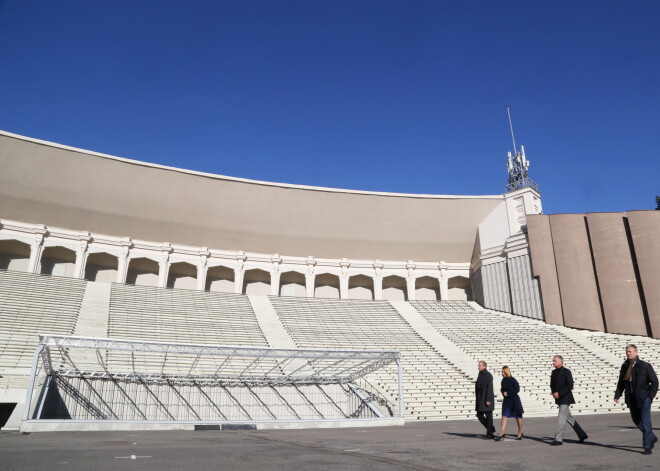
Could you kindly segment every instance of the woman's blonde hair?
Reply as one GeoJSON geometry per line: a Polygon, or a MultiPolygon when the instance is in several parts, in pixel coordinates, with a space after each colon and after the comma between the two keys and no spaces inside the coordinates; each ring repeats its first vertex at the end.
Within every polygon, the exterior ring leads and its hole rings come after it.
{"type": "Polygon", "coordinates": [[[509,367],[508,366],[504,366],[503,368],[502,366],[502,372],[503,372],[505,377],[512,377],[512,373],[509,367]]]}

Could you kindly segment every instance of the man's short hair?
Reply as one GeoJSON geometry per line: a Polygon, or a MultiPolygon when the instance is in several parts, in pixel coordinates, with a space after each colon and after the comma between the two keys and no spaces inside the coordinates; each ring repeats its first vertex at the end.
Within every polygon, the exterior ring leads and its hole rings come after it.
{"type": "Polygon", "coordinates": [[[632,344],[628,344],[627,346],[626,344],[626,349],[631,348],[635,350],[636,351],[638,351],[638,349],[636,345],[632,344]]]}
{"type": "Polygon", "coordinates": [[[477,363],[482,364],[483,364],[483,366],[487,367],[487,365],[486,361],[481,360],[477,363]]]}
{"type": "Polygon", "coordinates": [[[563,364],[564,360],[563,357],[560,355],[555,355],[554,358],[558,358],[563,364]]]}

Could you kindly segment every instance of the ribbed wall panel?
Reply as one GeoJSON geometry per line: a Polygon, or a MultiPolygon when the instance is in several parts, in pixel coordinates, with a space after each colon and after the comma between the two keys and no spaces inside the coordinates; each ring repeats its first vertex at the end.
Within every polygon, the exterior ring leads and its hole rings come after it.
{"type": "Polygon", "coordinates": [[[513,308],[513,313],[527,317],[543,320],[543,314],[541,306],[539,289],[537,280],[532,277],[529,255],[522,255],[508,260],[509,276],[513,308]]]}
{"type": "Polygon", "coordinates": [[[507,273],[506,261],[502,261],[482,266],[482,280],[484,293],[485,307],[506,312],[511,312],[509,285],[507,273]]]}

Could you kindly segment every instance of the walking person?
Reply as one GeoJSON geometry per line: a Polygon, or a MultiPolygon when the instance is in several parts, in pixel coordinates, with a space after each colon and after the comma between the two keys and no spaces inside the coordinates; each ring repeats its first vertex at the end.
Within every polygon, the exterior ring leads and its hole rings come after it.
{"type": "Polygon", "coordinates": [[[477,418],[486,429],[486,439],[493,439],[495,431],[492,415],[494,410],[494,400],[493,379],[492,375],[487,369],[487,365],[485,361],[478,361],[478,368],[479,372],[475,384],[475,389],[477,418]]]}
{"type": "Polygon", "coordinates": [[[518,381],[512,376],[512,372],[508,366],[503,366],[502,371],[501,392],[503,396],[501,427],[499,435],[494,438],[497,442],[505,437],[508,418],[514,418],[518,426],[518,433],[515,440],[522,440],[523,436],[523,418],[524,410],[519,395],[520,387],[518,381]]]}
{"type": "Polygon", "coordinates": [[[639,359],[637,346],[630,344],[625,347],[627,360],[622,364],[614,398],[615,402],[619,404],[621,395],[625,390],[625,402],[629,409],[633,423],[643,432],[643,454],[650,455],[654,446],[658,439],[653,432],[651,421],[651,404],[658,390],[658,379],[653,368],[650,364],[639,359]]]}
{"type": "Polygon", "coordinates": [[[563,445],[563,434],[566,422],[572,426],[578,437],[579,443],[583,443],[589,437],[573,417],[570,411],[570,405],[575,403],[572,391],[574,383],[571,371],[563,366],[563,358],[560,354],[553,357],[553,365],[555,369],[552,371],[550,384],[552,395],[555,399],[555,403],[559,406],[558,422],[554,441],[550,444],[554,446],[563,445]]]}

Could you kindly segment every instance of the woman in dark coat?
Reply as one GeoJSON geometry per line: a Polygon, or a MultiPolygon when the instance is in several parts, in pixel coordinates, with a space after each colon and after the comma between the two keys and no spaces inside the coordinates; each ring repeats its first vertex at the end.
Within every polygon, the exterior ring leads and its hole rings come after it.
{"type": "Polygon", "coordinates": [[[501,440],[506,435],[507,418],[515,418],[518,426],[518,434],[515,440],[521,440],[523,436],[523,416],[524,410],[520,398],[518,394],[520,390],[519,384],[516,379],[512,377],[511,369],[507,366],[502,367],[502,374],[501,391],[503,396],[502,411],[502,421],[500,434],[494,439],[497,441],[501,440]]]}

